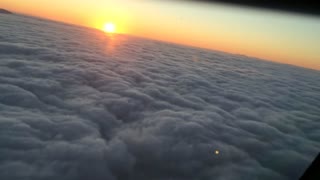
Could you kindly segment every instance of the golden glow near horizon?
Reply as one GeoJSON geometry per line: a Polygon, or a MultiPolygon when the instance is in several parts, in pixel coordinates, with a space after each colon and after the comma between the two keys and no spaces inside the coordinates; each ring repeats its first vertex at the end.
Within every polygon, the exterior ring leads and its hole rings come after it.
{"type": "Polygon", "coordinates": [[[284,63],[297,65],[320,70],[320,37],[317,32],[320,32],[320,21],[319,17],[312,17],[300,15],[236,7],[217,4],[189,3],[190,2],[153,0],[148,1],[132,0],[67,0],[30,0],[26,3],[19,0],[2,0],[1,7],[15,12],[27,14],[84,26],[92,27],[105,31],[110,28],[105,28],[105,22],[112,22],[116,26],[114,32],[127,34],[188,45],[201,47],[239,54],[242,54],[284,63]]]}
{"type": "Polygon", "coordinates": [[[108,33],[115,33],[116,31],[116,27],[114,23],[109,22],[105,24],[103,28],[104,31],[108,33]]]}

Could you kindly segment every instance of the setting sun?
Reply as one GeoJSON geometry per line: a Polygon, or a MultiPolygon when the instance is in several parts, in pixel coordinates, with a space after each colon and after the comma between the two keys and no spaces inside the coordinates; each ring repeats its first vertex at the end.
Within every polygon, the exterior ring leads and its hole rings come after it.
{"type": "Polygon", "coordinates": [[[104,31],[108,33],[115,33],[116,29],[116,26],[112,23],[106,23],[103,28],[104,31]]]}

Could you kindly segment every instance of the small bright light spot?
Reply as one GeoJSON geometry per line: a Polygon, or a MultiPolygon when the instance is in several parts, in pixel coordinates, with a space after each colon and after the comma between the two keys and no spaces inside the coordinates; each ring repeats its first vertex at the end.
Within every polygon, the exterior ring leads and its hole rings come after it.
{"type": "Polygon", "coordinates": [[[103,30],[108,33],[114,33],[116,30],[116,26],[112,23],[106,23],[104,26],[103,30]]]}
{"type": "Polygon", "coordinates": [[[215,154],[218,155],[219,154],[219,150],[215,150],[215,154]]]}

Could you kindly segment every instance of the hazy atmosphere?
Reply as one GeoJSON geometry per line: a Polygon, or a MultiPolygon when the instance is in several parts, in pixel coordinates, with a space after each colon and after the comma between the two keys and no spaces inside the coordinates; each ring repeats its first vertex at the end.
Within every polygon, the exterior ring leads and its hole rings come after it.
{"type": "Polygon", "coordinates": [[[99,30],[64,24],[26,16],[0,13],[0,179],[7,180],[31,179],[36,180],[192,180],[246,180],[250,179],[269,180],[289,180],[298,179],[316,156],[320,147],[320,95],[320,71],[269,62],[243,56],[177,45],[125,35],[111,34],[115,30],[111,23],[106,25],[106,33],[99,30]]]}
{"type": "Polygon", "coordinates": [[[103,0],[28,0],[28,3],[17,0],[1,0],[1,6],[15,12],[32,15],[95,28],[102,29],[107,22],[113,22],[117,27],[116,33],[121,33],[184,44],[251,56],[274,61],[301,66],[314,69],[320,69],[320,48],[319,44],[320,40],[320,21],[318,17],[248,8],[242,8],[217,4],[193,3],[182,1],[169,1],[151,0],[147,1],[133,0],[121,0],[117,1],[103,0]]]}

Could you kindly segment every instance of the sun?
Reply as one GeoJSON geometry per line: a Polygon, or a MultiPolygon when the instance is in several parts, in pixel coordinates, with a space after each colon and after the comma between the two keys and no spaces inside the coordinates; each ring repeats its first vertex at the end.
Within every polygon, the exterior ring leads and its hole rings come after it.
{"type": "Polygon", "coordinates": [[[108,33],[115,33],[116,29],[116,27],[114,23],[108,22],[110,23],[106,23],[103,28],[104,31],[108,33]]]}

